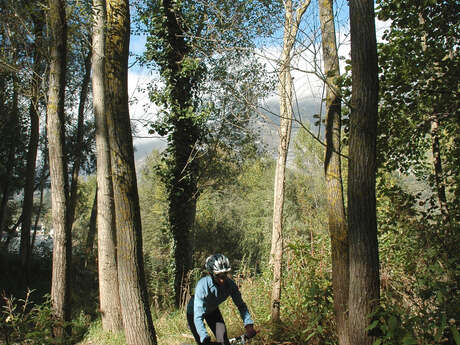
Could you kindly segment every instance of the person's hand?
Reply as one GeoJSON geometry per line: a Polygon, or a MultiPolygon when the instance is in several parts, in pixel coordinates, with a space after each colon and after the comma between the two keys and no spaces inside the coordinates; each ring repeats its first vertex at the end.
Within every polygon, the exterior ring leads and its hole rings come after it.
{"type": "Polygon", "coordinates": [[[211,344],[211,338],[208,336],[206,336],[203,341],[202,343],[203,345],[207,345],[211,344]]]}
{"type": "Polygon", "coordinates": [[[245,326],[245,330],[246,330],[245,334],[248,339],[253,338],[257,333],[252,324],[249,324],[245,326]]]}

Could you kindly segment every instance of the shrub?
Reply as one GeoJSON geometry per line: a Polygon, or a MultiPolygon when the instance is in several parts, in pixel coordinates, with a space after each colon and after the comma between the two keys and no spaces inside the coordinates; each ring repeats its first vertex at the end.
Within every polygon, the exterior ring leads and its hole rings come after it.
{"type": "Polygon", "coordinates": [[[16,343],[25,344],[38,344],[43,345],[59,343],[59,339],[53,337],[52,329],[56,327],[65,327],[70,326],[73,332],[71,337],[66,340],[70,343],[73,343],[83,335],[89,324],[89,318],[82,314],[75,320],[69,323],[63,323],[55,317],[51,305],[50,295],[46,295],[46,300],[41,304],[34,304],[30,298],[33,291],[28,290],[24,299],[17,299],[13,296],[7,297],[4,293],[2,297],[3,303],[0,315],[0,327],[1,335],[6,344],[16,343]]]}

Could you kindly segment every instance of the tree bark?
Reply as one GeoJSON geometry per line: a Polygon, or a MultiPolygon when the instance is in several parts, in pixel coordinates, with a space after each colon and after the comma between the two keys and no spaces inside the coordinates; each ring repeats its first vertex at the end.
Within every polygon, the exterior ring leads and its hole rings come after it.
{"type": "MultiPolygon", "coordinates": [[[[51,185],[52,222],[54,234],[53,239],[53,259],[51,297],[53,310],[58,320],[68,322],[71,316],[70,295],[71,240],[71,236],[67,223],[67,201],[68,189],[67,170],[64,149],[65,138],[64,129],[64,100],[66,80],[67,28],[65,6],[65,0],[49,0],[49,24],[51,32],[50,51],[50,60],[47,130],[49,151],[49,158],[51,185]]],[[[65,334],[63,327],[59,326],[54,329],[54,334],[61,342],[65,334]]],[[[71,330],[67,329],[67,333],[71,330]]]]}
{"type": "Polygon", "coordinates": [[[339,345],[348,345],[347,320],[349,284],[349,261],[348,234],[344,204],[343,188],[341,166],[341,100],[336,80],[340,76],[339,67],[339,60],[337,48],[334,20],[333,0],[319,0],[319,4],[322,40],[322,46],[326,87],[326,130],[325,134],[326,144],[326,150],[324,164],[328,203],[327,208],[332,257],[332,280],[334,299],[334,311],[338,340],[339,345]]]}
{"type": "MultiPolygon", "coordinates": [[[[87,268],[89,264],[93,261],[92,254],[94,243],[95,238],[97,230],[97,206],[98,200],[97,196],[98,192],[97,186],[96,189],[92,207],[88,232],[85,247],[85,268],[87,268]]],[[[115,237],[114,222],[113,223],[112,231],[115,237]]],[[[116,262],[116,252],[113,260],[116,262]]],[[[116,284],[118,288],[118,279],[116,284]]],[[[115,247],[116,249],[116,244],[115,247]]]]}
{"type": "Polygon", "coordinates": [[[352,107],[350,116],[348,198],[349,256],[350,260],[349,321],[349,331],[350,343],[355,345],[372,344],[374,339],[366,330],[371,321],[369,316],[375,309],[379,302],[380,295],[379,288],[379,264],[377,234],[375,185],[376,163],[376,142],[378,91],[378,77],[376,43],[374,15],[374,1],[368,0],[350,0],[351,52],[352,80],[352,107]]]}
{"type": "Polygon", "coordinates": [[[149,345],[156,344],[156,337],[149,306],[144,273],[142,245],[142,234],[139,201],[134,161],[134,156],[129,112],[127,80],[130,30],[129,0],[107,0],[107,23],[108,33],[106,42],[107,114],[107,122],[109,133],[114,201],[117,235],[117,250],[119,289],[126,340],[128,345],[149,345]]]}
{"type": "MultiPolygon", "coordinates": [[[[92,211],[97,211],[98,245],[98,258],[99,292],[102,326],[104,330],[114,332],[123,329],[117,263],[116,234],[111,167],[110,148],[106,116],[105,59],[105,28],[107,20],[106,15],[106,0],[93,0],[93,35],[92,42],[93,104],[96,126],[97,175],[97,188],[92,211]]],[[[93,244],[96,227],[92,221],[88,235],[87,251],[89,251],[93,244]]],[[[92,212],[92,220],[94,212],[92,212]]]]}
{"type": "Polygon", "coordinates": [[[278,324],[280,320],[280,309],[282,273],[283,237],[282,231],[283,227],[283,217],[286,163],[291,133],[292,123],[292,91],[293,85],[291,75],[291,55],[301,18],[310,4],[310,0],[305,0],[295,12],[295,19],[292,0],[284,0],[285,14],[283,47],[280,64],[280,69],[279,76],[280,82],[279,86],[280,96],[280,125],[279,134],[280,140],[278,148],[278,158],[275,172],[274,193],[274,204],[273,219],[272,240],[270,256],[270,261],[273,266],[273,276],[271,304],[271,321],[278,324]]]}

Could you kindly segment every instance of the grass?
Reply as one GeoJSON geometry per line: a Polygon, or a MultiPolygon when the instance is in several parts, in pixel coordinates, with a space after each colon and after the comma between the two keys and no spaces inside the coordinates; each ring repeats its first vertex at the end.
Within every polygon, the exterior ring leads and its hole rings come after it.
{"type": "MultiPolygon", "coordinates": [[[[179,345],[185,343],[194,344],[194,340],[188,327],[185,314],[185,310],[168,311],[158,312],[154,316],[154,324],[157,336],[158,345],[179,345]]],[[[244,280],[236,280],[242,286],[240,287],[243,298],[247,304],[254,320],[256,329],[260,331],[259,335],[252,341],[253,345],[269,344],[268,340],[270,333],[265,325],[267,321],[266,312],[268,305],[270,295],[260,295],[260,281],[256,281],[249,278],[244,280]]],[[[92,323],[90,328],[83,341],[76,345],[124,345],[125,342],[123,333],[113,334],[103,331],[101,322],[99,320],[92,323]]],[[[244,331],[243,323],[237,309],[230,298],[219,307],[227,326],[229,337],[233,337],[241,335],[244,331]]],[[[213,333],[208,329],[209,334],[213,333]]]]}
{"type": "MultiPolygon", "coordinates": [[[[275,328],[270,322],[270,305],[272,285],[270,273],[263,273],[253,277],[248,271],[234,278],[248,307],[259,334],[251,343],[252,345],[301,344],[334,344],[331,324],[332,314],[322,287],[324,281],[321,274],[317,274],[318,267],[315,263],[305,262],[300,265],[287,266],[281,303],[282,307],[281,314],[284,323],[275,328]]],[[[75,333],[75,345],[122,345],[126,344],[123,332],[114,334],[103,331],[100,320],[91,321],[98,315],[93,306],[97,305],[97,289],[95,272],[83,272],[77,271],[78,276],[75,280],[85,286],[86,290],[78,290],[73,296],[75,305],[80,307],[75,312],[72,329],[75,333]]],[[[159,345],[177,345],[194,342],[188,327],[184,310],[160,310],[152,308],[154,324],[159,345]]],[[[230,298],[219,307],[226,322],[229,338],[241,335],[244,331],[243,323],[236,307],[230,298]]],[[[12,271],[18,264],[19,258],[11,255],[7,264],[0,261],[0,266],[14,276],[12,271]]],[[[40,305],[36,305],[45,311],[31,317],[33,322],[46,321],[46,309],[40,305]]],[[[4,290],[15,296],[14,291],[22,291],[22,287],[12,286],[0,287],[0,291],[4,290]]],[[[37,276],[46,275],[50,272],[50,265],[33,271],[37,276]]],[[[19,332],[16,337],[20,338],[30,325],[28,319],[22,325],[24,329],[19,332]]],[[[41,292],[36,290],[37,302],[41,303],[41,292]]],[[[49,327],[45,324],[42,331],[46,331],[49,327]]],[[[7,317],[4,311],[0,316],[7,317]]],[[[0,319],[0,330],[2,330],[2,323],[0,319]]],[[[18,317],[24,317],[19,312],[18,317]]],[[[293,259],[289,262],[298,262],[293,259]]]]}

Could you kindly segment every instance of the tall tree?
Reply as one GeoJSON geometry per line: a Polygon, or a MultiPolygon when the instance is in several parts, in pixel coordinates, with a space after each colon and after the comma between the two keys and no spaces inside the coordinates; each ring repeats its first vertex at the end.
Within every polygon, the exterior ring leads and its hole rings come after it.
{"type": "Polygon", "coordinates": [[[366,329],[370,323],[370,315],[377,307],[380,295],[379,286],[379,267],[376,214],[375,178],[376,172],[376,154],[378,79],[376,37],[374,14],[374,0],[350,0],[350,6],[352,94],[349,141],[348,213],[350,273],[349,306],[349,331],[350,343],[357,345],[373,343],[373,337],[369,335],[366,329]]]}
{"type": "Polygon", "coordinates": [[[173,239],[175,303],[179,306],[185,299],[188,270],[192,267],[193,235],[197,200],[202,186],[209,182],[212,168],[222,169],[221,158],[216,152],[223,149],[233,153],[225,157],[234,157],[240,149],[233,149],[229,142],[243,144],[248,136],[241,133],[249,128],[247,121],[249,112],[245,97],[260,92],[260,86],[247,81],[257,75],[247,67],[254,64],[250,52],[255,35],[267,32],[271,19],[266,19],[268,13],[272,13],[273,2],[263,0],[230,2],[226,1],[191,0],[175,1],[147,1],[147,7],[141,11],[141,18],[148,30],[147,50],[143,60],[149,63],[153,61],[159,68],[161,77],[164,81],[165,88],[152,87],[151,99],[162,109],[160,118],[153,126],[154,130],[161,135],[168,136],[168,146],[163,159],[166,164],[161,174],[169,195],[169,223],[173,239]],[[236,98],[229,90],[244,91],[239,95],[240,107],[234,115],[236,102],[230,100],[236,98]],[[237,121],[244,130],[235,130],[237,121]]]}
{"type": "Polygon", "coordinates": [[[33,235],[32,236],[30,246],[30,253],[32,254],[34,248],[39,221],[41,216],[41,212],[43,207],[44,191],[45,187],[45,183],[48,177],[48,160],[46,155],[43,159],[39,181],[39,187],[40,194],[38,207],[36,213],[34,227],[33,235]]]}
{"type": "MultiPolygon", "coordinates": [[[[98,258],[99,292],[101,316],[103,329],[107,331],[115,331],[123,329],[122,320],[116,256],[116,233],[111,169],[110,148],[106,116],[105,61],[105,28],[107,19],[106,12],[106,0],[93,0],[93,26],[92,49],[92,66],[93,104],[96,126],[97,170],[97,186],[92,215],[97,210],[98,246],[98,258]]],[[[92,244],[94,237],[95,225],[92,221],[87,241],[92,244]]]]}
{"type": "Polygon", "coordinates": [[[156,344],[156,337],[150,310],[145,280],[143,259],[141,221],[135,167],[131,127],[129,113],[128,90],[128,64],[130,29],[129,0],[107,0],[106,74],[107,120],[111,158],[112,176],[117,237],[117,250],[119,289],[124,327],[127,345],[147,345],[156,344]]]}
{"type": "MultiPolygon", "coordinates": [[[[94,242],[97,230],[97,204],[98,202],[97,197],[98,191],[96,185],[96,189],[92,207],[91,212],[88,230],[87,237],[85,243],[85,265],[84,263],[85,269],[93,260],[93,250],[94,242]]],[[[114,238],[116,235],[115,226],[112,226],[112,231],[114,238]]],[[[115,258],[116,263],[116,253],[114,254],[115,258]]],[[[118,281],[116,282],[117,286],[118,286],[118,281]]],[[[114,220],[112,224],[114,225],[114,220]]],[[[100,258],[99,261],[100,263],[100,258]]]]}
{"type": "Polygon", "coordinates": [[[278,155],[275,174],[274,192],[273,224],[271,249],[270,256],[270,260],[273,264],[273,287],[271,301],[271,316],[272,322],[280,322],[280,317],[281,282],[282,272],[283,239],[282,235],[285,179],[286,162],[291,134],[292,122],[292,110],[293,84],[291,74],[291,66],[292,52],[302,16],[310,4],[311,0],[306,0],[300,3],[296,9],[293,9],[293,0],[284,0],[284,6],[285,12],[283,46],[280,62],[279,81],[280,103],[280,119],[278,155]]]}
{"type": "Polygon", "coordinates": [[[165,77],[170,88],[169,102],[171,121],[171,130],[168,149],[168,171],[162,174],[168,181],[169,222],[174,241],[173,246],[175,265],[174,285],[175,291],[175,303],[178,307],[182,302],[187,273],[191,268],[192,260],[191,233],[196,213],[198,162],[196,156],[201,133],[200,124],[195,117],[196,103],[194,96],[200,75],[200,69],[189,63],[197,63],[190,59],[190,46],[186,40],[184,28],[185,23],[181,21],[180,7],[173,0],[162,0],[161,9],[165,22],[164,41],[168,47],[165,51],[165,60],[162,66],[162,73],[165,77]]]}
{"type": "Polygon", "coordinates": [[[341,165],[341,100],[337,80],[340,74],[339,67],[339,60],[336,39],[333,4],[333,0],[319,0],[321,30],[325,80],[326,86],[326,126],[325,130],[326,150],[324,164],[328,202],[327,207],[329,226],[329,231],[331,239],[332,265],[332,279],[334,298],[334,309],[339,345],[350,344],[347,332],[347,317],[349,285],[349,259],[347,222],[345,213],[341,165]]]}
{"type": "Polygon", "coordinates": [[[41,45],[44,25],[43,18],[43,12],[38,5],[37,8],[32,8],[31,18],[32,18],[34,36],[33,53],[33,66],[30,91],[31,91],[29,110],[30,122],[30,132],[27,155],[25,178],[22,216],[20,249],[21,255],[21,264],[25,280],[28,280],[29,261],[30,253],[30,238],[32,218],[36,163],[39,140],[39,108],[41,77],[43,70],[43,58],[41,52],[43,48],[41,45]]]}
{"type": "MultiPolygon", "coordinates": [[[[67,30],[65,0],[49,0],[49,25],[51,33],[50,48],[50,63],[49,80],[47,129],[49,153],[49,160],[51,184],[52,224],[54,232],[52,281],[51,292],[52,307],[57,318],[62,321],[70,321],[71,314],[70,295],[71,236],[70,229],[67,225],[67,202],[68,190],[67,169],[64,148],[65,135],[64,126],[64,102],[66,78],[67,30]]],[[[64,336],[64,329],[60,326],[55,329],[55,335],[59,338],[64,336]]]]}

